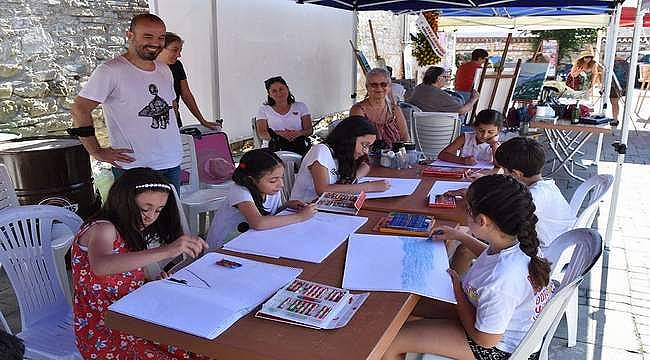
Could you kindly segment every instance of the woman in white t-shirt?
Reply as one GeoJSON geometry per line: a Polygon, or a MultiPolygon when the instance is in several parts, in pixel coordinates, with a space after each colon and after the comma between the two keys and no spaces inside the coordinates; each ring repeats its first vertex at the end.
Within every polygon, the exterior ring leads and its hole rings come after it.
{"type": "Polygon", "coordinates": [[[376,139],[377,130],[369,120],[362,116],[352,116],[343,120],[332,130],[323,143],[314,145],[303,158],[299,171],[296,177],[290,198],[307,202],[311,202],[324,192],[371,192],[384,191],[389,188],[388,182],[381,180],[355,184],[356,179],[366,176],[370,170],[367,160],[368,151],[376,139]]]}
{"type": "Polygon", "coordinates": [[[219,209],[211,226],[208,234],[207,241],[210,247],[220,247],[226,241],[231,239],[240,233],[246,231],[250,228],[258,230],[270,229],[304,221],[312,217],[316,213],[315,204],[308,205],[300,201],[294,200],[287,202],[284,206],[297,211],[287,215],[273,216],[282,208],[281,191],[283,184],[284,166],[282,160],[274,153],[266,149],[256,149],[248,152],[243,156],[232,177],[235,184],[231,186],[227,199],[227,204],[219,209]]]}
{"type": "Polygon", "coordinates": [[[443,240],[458,239],[478,257],[461,281],[455,270],[449,270],[457,302],[455,316],[448,319],[423,319],[407,322],[384,355],[383,359],[400,359],[407,352],[430,353],[457,359],[507,359],[520,343],[552,293],[552,288],[549,284],[550,264],[538,254],[539,241],[535,231],[536,218],[532,198],[525,185],[510,176],[500,175],[488,175],[473,182],[467,193],[467,222],[472,233],[489,244],[449,227],[439,228],[437,238],[443,240]]]}
{"type": "Polygon", "coordinates": [[[310,113],[306,105],[301,102],[296,102],[295,98],[291,93],[285,80],[281,76],[276,76],[268,79],[264,82],[268,97],[266,103],[259,108],[256,118],[256,127],[258,135],[261,139],[269,141],[268,147],[275,152],[280,150],[291,151],[303,155],[307,152],[311,143],[308,137],[313,133],[312,121],[310,113]]]}

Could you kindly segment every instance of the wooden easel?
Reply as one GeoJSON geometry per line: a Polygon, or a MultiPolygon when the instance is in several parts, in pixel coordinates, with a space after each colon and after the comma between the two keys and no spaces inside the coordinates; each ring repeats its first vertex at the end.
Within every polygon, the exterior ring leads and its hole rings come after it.
{"type": "MultiPolygon", "coordinates": [[[[645,102],[646,98],[650,97],[650,95],[647,94],[650,89],[650,65],[639,64],[639,80],[641,84],[640,88],[640,92],[635,107],[635,113],[637,117],[642,118],[640,113],[642,109],[645,102]]],[[[650,121],[650,118],[647,118],[644,125],[644,129],[650,121]]]]}
{"type": "Polygon", "coordinates": [[[378,52],[374,33],[372,25],[372,22],[369,18],[368,23],[369,21],[369,27],[371,35],[375,57],[375,59],[377,63],[377,67],[386,69],[386,63],[384,59],[378,55],[378,52]]]}
{"type": "MultiPolygon", "coordinates": [[[[492,108],[496,94],[498,89],[499,83],[502,78],[513,78],[508,94],[508,99],[506,102],[503,113],[505,115],[510,101],[509,100],[514,90],[515,79],[518,77],[521,64],[521,58],[517,63],[513,75],[504,75],[503,71],[505,67],[505,63],[509,47],[512,40],[512,33],[509,32],[505,45],[500,62],[496,71],[495,75],[487,75],[487,70],[488,66],[487,61],[484,65],[481,74],[477,90],[480,94],[483,89],[484,81],[486,78],[495,79],[495,80],[488,103],[488,108],[492,108]]],[[[473,121],[479,104],[478,100],[474,105],[471,115],[469,118],[471,124],[473,121]]]]}
{"type": "Polygon", "coordinates": [[[350,39],[350,44],[354,53],[358,63],[364,75],[364,77],[371,68],[365,56],[362,52],[361,50],[357,49],[350,39]]]}

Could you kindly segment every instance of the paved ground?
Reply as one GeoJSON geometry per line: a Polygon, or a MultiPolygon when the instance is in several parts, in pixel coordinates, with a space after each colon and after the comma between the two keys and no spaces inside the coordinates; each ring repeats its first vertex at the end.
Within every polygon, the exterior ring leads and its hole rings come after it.
{"type": "MultiPolygon", "coordinates": [[[[650,189],[647,183],[650,179],[650,128],[646,132],[639,123],[640,131],[630,133],[628,154],[626,155],[613,239],[606,248],[600,261],[580,288],[578,344],[572,348],[566,348],[566,332],[563,320],[551,345],[551,359],[650,359],[650,248],[647,244],[650,240],[650,189]]],[[[15,298],[4,272],[0,269],[0,308],[14,332],[20,328],[19,313],[15,298]]],[[[613,136],[605,136],[602,159],[598,166],[592,166],[576,172],[584,177],[599,173],[614,173],[616,157],[610,144],[621,136],[618,129],[613,136]]],[[[571,197],[579,183],[563,174],[555,174],[554,178],[567,198],[571,197]]],[[[610,198],[601,204],[601,211],[594,225],[604,236],[610,198]]],[[[596,140],[595,136],[584,148],[586,154],[595,154],[596,140]]]]}

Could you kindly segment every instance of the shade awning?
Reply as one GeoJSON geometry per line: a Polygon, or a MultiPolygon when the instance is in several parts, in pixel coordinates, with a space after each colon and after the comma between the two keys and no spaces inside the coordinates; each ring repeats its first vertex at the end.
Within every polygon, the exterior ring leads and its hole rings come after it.
{"type": "Polygon", "coordinates": [[[412,12],[428,10],[441,10],[450,9],[467,10],[469,13],[457,14],[451,16],[485,16],[482,11],[491,12],[495,16],[509,16],[500,14],[502,10],[509,12],[521,12],[521,16],[534,16],[541,11],[546,15],[560,15],[599,14],[612,11],[619,0],[295,0],[299,3],[308,3],[348,10],[367,11],[381,10],[399,13],[404,12],[412,12]]]}

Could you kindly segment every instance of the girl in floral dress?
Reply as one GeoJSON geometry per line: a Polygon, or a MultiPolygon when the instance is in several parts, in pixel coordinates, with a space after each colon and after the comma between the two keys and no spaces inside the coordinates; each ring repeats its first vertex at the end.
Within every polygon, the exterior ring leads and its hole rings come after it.
{"type": "Polygon", "coordinates": [[[165,178],[148,168],[137,168],[126,171],[111,187],[106,203],[96,216],[82,227],[72,244],[72,269],[74,289],[74,326],[77,346],[84,359],[179,359],[196,358],[193,354],[174,347],[154,343],[107,327],[104,323],[104,315],[111,304],[144,284],[145,276],[143,269],[147,265],[183,254],[195,257],[208,245],[200,238],[182,234],[179,216],[171,187],[165,178]],[[146,239],[157,235],[162,246],[148,250],[146,239]]]}

